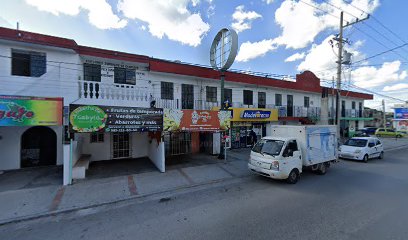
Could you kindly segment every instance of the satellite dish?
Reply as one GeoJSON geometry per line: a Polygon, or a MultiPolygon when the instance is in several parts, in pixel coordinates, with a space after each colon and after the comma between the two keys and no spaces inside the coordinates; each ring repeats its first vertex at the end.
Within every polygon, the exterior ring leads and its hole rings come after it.
{"type": "Polygon", "coordinates": [[[211,65],[215,70],[224,71],[230,68],[234,61],[237,54],[238,44],[238,36],[235,31],[231,29],[223,28],[218,32],[213,41],[211,46],[210,53],[210,61],[211,65]]]}

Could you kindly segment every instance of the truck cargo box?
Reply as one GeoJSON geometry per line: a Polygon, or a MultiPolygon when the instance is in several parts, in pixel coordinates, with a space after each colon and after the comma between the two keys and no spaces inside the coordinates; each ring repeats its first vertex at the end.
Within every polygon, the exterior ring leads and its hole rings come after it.
{"type": "Polygon", "coordinates": [[[273,125],[267,133],[268,136],[277,137],[296,138],[301,149],[303,158],[302,161],[304,166],[309,166],[320,163],[335,160],[337,159],[337,148],[336,125],[309,125],[305,126],[273,125]]]}

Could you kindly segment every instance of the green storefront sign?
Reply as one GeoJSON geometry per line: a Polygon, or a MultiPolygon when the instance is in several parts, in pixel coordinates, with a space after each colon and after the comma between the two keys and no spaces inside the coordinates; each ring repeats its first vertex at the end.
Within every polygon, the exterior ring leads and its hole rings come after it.
{"type": "Polygon", "coordinates": [[[74,131],[79,132],[94,132],[99,131],[105,127],[106,122],[108,115],[100,108],[96,106],[80,106],[70,113],[70,122],[74,131]]]}

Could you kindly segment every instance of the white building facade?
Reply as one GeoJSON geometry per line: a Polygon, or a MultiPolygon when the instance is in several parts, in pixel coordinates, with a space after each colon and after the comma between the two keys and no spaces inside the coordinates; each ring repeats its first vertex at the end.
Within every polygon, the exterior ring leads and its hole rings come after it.
{"type": "MultiPolygon", "coordinates": [[[[165,172],[165,154],[172,154],[167,143],[175,140],[163,134],[143,130],[124,134],[108,132],[100,133],[69,133],[69,106],[73,104],[118,107],[210,110],[218,107],[227,100],[233,109],[276,109],[278,116],[276,121],[245,123],[236,124],[237,127],[245,127],[245,132],[255,129],[259,136],[267,135],[267,124],[305,124],[328,123],[333,116],[332,103],[333,99],[331,94],[323,101],[326,89],[320,86],[320,80],[311,72],[307,71],[297,75],[295,80],[289,81],[235,72],[226,72],[225,99],[220,99],[220,76],[218,72],[208,68],[132,54],[88,47],[79,45],[73,40],[4,28],[0,28],[0,96],[25,96],[63,99],[62,120],[61,125],[52,125],[42,124],[42,131],[52,130],[55,135],[55,165],[71,164],[71,169],[83,155],[90,161],[110,160],[120,158],[149,158],[160,171],[165,172]]],[[[0,149],[3,153],[0,163],[0,170],[21,169],[21,139],[24,133],[36,125],[16,126],[2,125],[0,120],[0,149]]],[[[341,92],[343,127],[362,128],[364,120],[364,100],[372,100],[372,95],[348,91],[341,92]]],[[[187,145],[191,145],[192,138],[200,139],[206,136],[183,133],[182,141],[187,145]]],[[[219,141],[219,133],[210,133],[213,142],[219,141]]],[[[64,169],[66,175],[72,175],[69,169],[64,169]]],[[[190,153],[195,151],[191,149],[180,153],[190,153]]],[[[37,163],[41,166],[41,160],[37,159],[37,163]]]]}

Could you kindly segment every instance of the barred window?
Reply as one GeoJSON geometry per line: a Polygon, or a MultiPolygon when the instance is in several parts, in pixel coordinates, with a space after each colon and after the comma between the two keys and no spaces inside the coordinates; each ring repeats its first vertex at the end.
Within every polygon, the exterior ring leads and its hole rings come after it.
{"type": "Polygon", "coordinates": [[[99,132],[95,133],[91,133],[90,140],[91,143],[97,143],[104,142],[104,133],[102,132],[99,132]]]}
{"type": "Polygon", "coordinates": [[[266,106],[266,93],[264,92],[258,92],[258,108],[265,108],[266,106]]]}
{"type": "Polygon", "coordinates": [[[46,53],[28,51],[12,49],[12,59],[11,57],[12,65],[11,63],[12,69],[11,68],[12,75],[21,76],[39,77],[46,73],[46,53]]]}
{"type": "Polygon", "coordinates": [[[123,68],[115,67],[114,70],[114,83],[123,84],[130,84],[135,85],[136,83],[136,74],[135,70],[123,68]]]}
{"type": "Polygon", "coordinates": [[[209,102],[217,102],[217,87],[214,87],[206,86],[206,101],[209,102]]]}
{"type": "Polygon", "coordinates": [[[275,105],[278,106],[282,106],[282,95],[280,94],[275,94],[275,105]]]}
{"type": "Polygon", "coordinates": [[[304,107],[309,108],[310,104],[310,98],[305,96],[304,99],[304,107]]]}
{"type": "Polygon", "coordinates": [[[101,65],[95,64],[84,63],[84,80],[89,81],[101,82],[101,65]]]}
{"type": "Polygon", "coordinates": [[[161,82],[161,99],[173,100],[174,98],[173,93],[174,95],[174,87],[172,82],[161,82]]]}

